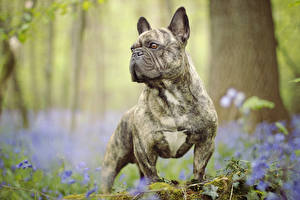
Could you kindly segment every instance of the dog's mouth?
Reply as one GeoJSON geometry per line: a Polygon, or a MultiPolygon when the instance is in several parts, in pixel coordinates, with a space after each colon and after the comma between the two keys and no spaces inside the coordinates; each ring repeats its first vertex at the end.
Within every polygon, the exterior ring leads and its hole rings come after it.
{"type": "Polygon", "coordinates": [[[136,70],[136,63],[132,63],[131,62],[130,67],[131,78],[133,82],[139,82],[139,78],[138,77],[135,68],[136,70]]]}

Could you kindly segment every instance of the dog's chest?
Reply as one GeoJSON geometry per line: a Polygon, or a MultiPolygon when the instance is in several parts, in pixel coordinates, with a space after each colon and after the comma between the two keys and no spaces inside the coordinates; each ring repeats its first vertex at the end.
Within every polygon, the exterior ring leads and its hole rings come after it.
{"type": "Polygon", "coordinates": [[[167,142],[170,152],[171,155],[169,156],[175,157],[177,153],[180,148],[186,141],[187,135],[182,131],[163,131],[163,135],[166,142],[167,142]]]}

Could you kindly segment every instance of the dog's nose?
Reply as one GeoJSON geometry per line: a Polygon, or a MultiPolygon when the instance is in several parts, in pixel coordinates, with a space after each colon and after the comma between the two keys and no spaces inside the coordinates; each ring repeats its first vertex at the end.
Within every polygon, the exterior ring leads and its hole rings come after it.
{"type": "Polygon", "coordinates": [[[143,55],[144,55],[143,51],[138,49],[135,49],[133,52],[132,56],[135,57],[139,57],[143,55]]]}

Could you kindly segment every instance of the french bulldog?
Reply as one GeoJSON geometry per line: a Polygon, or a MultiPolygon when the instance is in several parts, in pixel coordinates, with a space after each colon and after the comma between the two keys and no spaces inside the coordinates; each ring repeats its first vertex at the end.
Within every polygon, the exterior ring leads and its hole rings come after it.
{"type": "Polygon", "coordinates": [[[185,50],[190,33],[189,21],[184,7],[179,7],[171,20],[170,25],[166,28],[152,29],[149,23],[144,17],[140,17],[137,24],[137,28],[139,35],[137,40],[131,47],[132,54],[130,62],[130,70],[132,81],[145,84],[145,86],[139,99],[137,104],[124,114],[109,142],[107,146],[103,162],[101,180],[101,188],[103,193],[110,192],[115,178],[121,169],[129,163],[136,163],[138,167],[141,177],[145,177],[154,182],[161,180],[157,173],[156,164],[158,157],[167,158],[181,158],[194,144],[194,154],[193,169],[194,179],[199,181],[203,180],[205,169],[208,162],[214,151],[214,140],[217,128],[217,115],[214,106],[201,81],[189,56],[185,50]]]}

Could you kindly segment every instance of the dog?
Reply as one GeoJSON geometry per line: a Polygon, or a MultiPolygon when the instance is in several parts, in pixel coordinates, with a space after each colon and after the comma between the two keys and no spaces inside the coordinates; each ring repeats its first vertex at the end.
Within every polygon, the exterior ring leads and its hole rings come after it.
{"type": "Polygon", "coordinates": [[[141,178],[144,177],[154,182],[161,180],[157,173],[156,164],[158,157],[167,158],[181,158],[194,144],[194,153],[193,170],[194,178],[198,181],[202,181],[204,177],[205,168],[214,150],[214,140],[217,129],[217,115],[214,106],[201,81],[192,63],[191,59],[185,50],[190,33],[189,21],[184,7],[179,7],[170,21],[170,25],[166,28],[152,29],[149,23],[144,17],[140,17],[137,24],[137,28],[139,35],[137,40],[131,47],[132,54],[130,62],[130,70],[132,81],[145,84],[144,88],[137,104],[124,114],[109,142],[107,146],[103,162],[101,176],[101,188],[103,193],[107,193],[111,191],[113,184],[115,178],[123,167],[129,163],[137,163],[141,178]]]}

